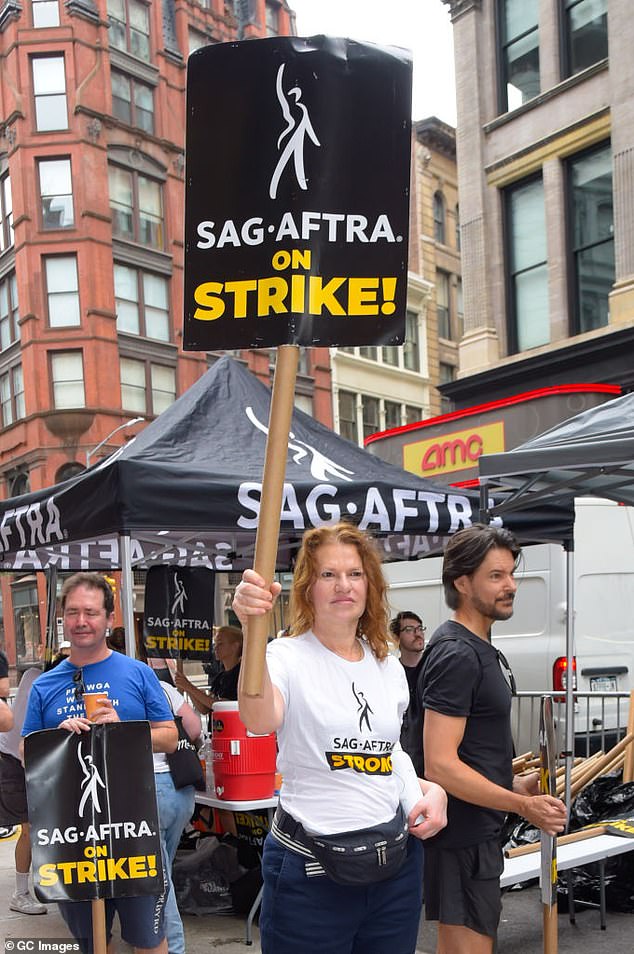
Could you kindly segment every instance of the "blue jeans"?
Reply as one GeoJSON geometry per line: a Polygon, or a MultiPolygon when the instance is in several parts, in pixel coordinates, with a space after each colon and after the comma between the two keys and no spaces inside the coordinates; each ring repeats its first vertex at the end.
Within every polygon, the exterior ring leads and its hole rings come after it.
{"type": "Polygon", "coordinates": [[[185,946],[183,926],[177,904],[171,876],[171,869],[183,829],[193,814],[195,798],[195,791],[192,785],[178,790],[174,786],[170,772],[155,773],[155,781],[160,829],[160,835],[168,884],[168,894],[165,906],[165,933],[167,940],[169,954],[185,954],[185,946]]]}
{"type": "Polygon", "coordinates": [[[414,954],[422,905],[423,863],[423,847],[420,841],[410,835],[406,860],[397,875],[389,880],[373,884],[357,886],[341,886],[325,876],[306,877],[302,856],[284,848],[270,834],[265,841],[262,863],[264,888],[259,926],[263,954],[388,954],[414,954]]]}

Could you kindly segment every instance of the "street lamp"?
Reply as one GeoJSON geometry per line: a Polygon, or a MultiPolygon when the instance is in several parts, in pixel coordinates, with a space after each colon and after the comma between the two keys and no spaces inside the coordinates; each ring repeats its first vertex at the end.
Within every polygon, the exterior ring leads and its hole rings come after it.
{"type": "Polygon", "coordinates": [[[121,424],[115,428],[101,441],[93,448],[86,452],[86,468],[90,467],[90,461],[91,459],[101,447],[109,441],[111,437],[119,431],[141,422],[145,422],[145,418],[141,417],[136,417],[121,424]]]}

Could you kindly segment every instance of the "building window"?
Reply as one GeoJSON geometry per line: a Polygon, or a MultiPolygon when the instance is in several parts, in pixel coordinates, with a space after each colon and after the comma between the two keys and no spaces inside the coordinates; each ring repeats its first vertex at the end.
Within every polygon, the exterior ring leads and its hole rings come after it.
{"type": "Polygon", "coordinates": [[[438,329],[438,336],[449,341],[452,337],[451,330],[450,295],[449,275],[445,271],[437,270],[436,275],[436,305],[438,329]]]}
{"type": "Polygon", "coordinates": [[[392,366],[398,367],[399,363],[399,354],[400,348],[397,346],[386,346],[382,348],[382,357],[383,363],[392,366]]]}
{"type": "Polygon", "coordinates": [[[7,475],[8,496],[13,497],[19,496],[30,492],[30,484],[28,471],[20,470],[16,470],[7,475]]]}
{"type": "MultiPolygon", "coordinates": [[[[439,366],[439,384],[443,385],[455,380],[456,370],[454,366],[440,361],[439,366]]],[[[441,409],[441,413],[448,413],[453,409],[453,405],[451,399],[445,396],[440,391],[441,409]]]]}
{"type": "Polygon", "coordinates": [[[55,27],[60,24],[58,2],[58,0],[32,0],[32,13],[33,27],[38,28],[55,27]]]}
{"type": "Polygon", "coordinates": [[[461,233],[460,220],[459,205],[457,204],[455,208],[455,234],[456,250],[461,252],[461,233]]]}
{"type": "Polygon", "coordinates": [[[265,16],[266,36],[277,36],[279,33],[279,4],[273,0],[266,0],[265,5],[265,16]]]}
{"type": "Polygon", "coordinates": [[[377,361],[378,359],[378,351],[376,347],[372,346],[363,346],[359,348],[359,352],[360,356],[370,360],[377,361]]]}
{"type": "Polygon", "coordinates": [[[22,366],[18,364],[7,371],[0,376],[0,405],[2,416],[2,427],[5,428],[25,417],[25,402],[22,366]]]}
{"type": "Polygon", "coordinates": [[[339,431],[340,435],[355,443],[358,443],[356,416],[356,394],[346,391],[340,390],[338,393],[338,405],[339,431]]]}
{"type": "Polygon", "coordinates": [[[499,36],[500,108],[502,112],[513,110],[540,93],[538,12],[539,0],[499,0],[499,36]]]}
{"type": "Polygon", "coordinates": [[[423,417],[423,412],[421,408],[415,406],[407,405],[405,407],[405,424],[409,424],[421,421],[423,417]]]}
{"type": "Polygon", "coordinates": [[[50,256],[44,258],[48,309],[49,327],[79,326],[81,322],[79,296],[77,262],[75,254],[66,256],[50,256]]]}
{"type": "Polygon", "coordinates": [[[204,34],[192,28],[189,28],[188,33],[188,51],[190,55],[197,50],[202,48],[208,45],[212,42],[211,39],[204,34]]]}
{"type": "Polygon", "coordinates": [[[371,434],[376,433],[380,428],[380,402],[378,398],[366,395],[362,395],[362,417],[363,437],[364,439],[371,434]]]}
{"type": "Polygon", "coordinates": [[[68,128],[65,76],[63,56],[55,55],[51,56],[35,57],[32,60],[33,86],[35,103],[36,130],[41,131],[48,131],[68,128]]]}
{"type": "Polygon", "coordinates": [[[405,340],[403,348],[403,360],[404,366],[407,370],[420,371],[420,360],[419,327],[418,316],[416,312],[408,310],[406,313],[406,329],[405,340]]]}
{"type": "Polygon", "coordinates": [[[401,424],[401,407],[400,403],[387,400],[384,400],[385,429],[391,429],[399,427],[401,424]]]}
{"type": "Polygon", "coordinates": [[[0,351],[5,349],[19,339],[19,315],[16,274],[12,274],[0,282],[0,351]]]}
{"type": "Polygon", "coordinates": [[[65,463],[58,468],[55,475],[55,482],[59,483],[77,476],[85,471],[86,469],[85,465],[75,461],[65,463]]]}
{"type": "Polygon", "coordinates": [[[437,191],[433,197],[434,240],[441,244],[445,244],[446,232],[446,228],[445,201],[442,192],[437,191]]]}
{"type": "Polygon", "coordinates": [[[456,286],[456,312],[458,327],[458,341],[464,336],[464,315],[463,292],[463,288],[462,279],[458,276],[456,286]]]}
{"type": "Polygon", "coordinates": [[[570,76],[583,70],[608,56],[607,0],[563,0],[564,72],[564,76],[570,76]]]}
{"type": "Polygon", "coordinates": [[[7,172],[0,180],[0,252],[3,252],[14,244],[13,220],[12,199],[11,184],[9,175],[7,172]]]}
{"type": "Polygon", "coordinates": [[[40,195],[41,202],[42,224],[43,229],[58,229],[69,228],[74,225],[71,161],[67,159],[40,160],[38,164],[40,195]]]}
{"type": "Polygon", "coordinates": [[[170,325],[168,287],[167,278],[115,263],[114,273],[115,293],[118,331],[164,341],[170,341],[170,325]]]}
{"type": "MultiPolygon", "coordinates": [[[[14,622],[16,657],[17,666],[23,670],[30,664],[35,663],[39,660],[41,639],[37,586],[35,582],[24,583],[18,581],[11,585],[14,622]]],[[[33,575],[28,578],[33,581],[33,575]]]]}
{"type": "Polygon", "coordinates": [[[615,268],[613,222],[612,165],[611,149],[609,145],[604,145],[598,149],[570,161],[568,168],[568,201],[570,224],[572,272],[574,276],[573,303],[573,313],[575,317],[575,332],[580,333],[607,325],[609,316],[609,306],[608,297],[615,279],[615,268]]]}
{"type": "Polygon", "coordinates": [[[130,171],[118,166],[109,165],[110,202],[113,221],[113,236],[125,239],[158,249],[163,249],[163,221],[161,184],[138,173],[130,171]]]}
{"type": "Polygon", "coordinates": [[[111,74],[113,105],[113,115],[126,124],[137,127],[150,134],[154,134],[154,115],[153,88],[125,74],[112,69],[111,74]]]}
{"type": "Polygon", "coordinates": [[[122,408],[126,410],[139,412],[143,414],[158,415],[176,400],[176,381],[175,368],[129,358],[121,357],[120,364],[122,408]]]}
{"type": "Polygon", "coordinates": [[[507,251],[512,323],[509,337],[510,351],[522,351],[545,344],[550,340],[548,293],[546,229],[543,183],[541,177],[509,189],[506,196],[507,228],[507,251]]]}
{"type": "Polygon", "coordinates": [[[139,0],[108,0],[107,4],[110,27],[110,41],[112,46],[129,53],[145,61],[150,61],[150,41],[149,6],[139,0]]]}
{"type": "Polygon", "coordinates": [[[78,351],[52,352],[50,356],[51,366],[51,375],[53,390],[53,405],[55,409],[63,409],[85,407],[85,396],[82,352],[78,351]]]}

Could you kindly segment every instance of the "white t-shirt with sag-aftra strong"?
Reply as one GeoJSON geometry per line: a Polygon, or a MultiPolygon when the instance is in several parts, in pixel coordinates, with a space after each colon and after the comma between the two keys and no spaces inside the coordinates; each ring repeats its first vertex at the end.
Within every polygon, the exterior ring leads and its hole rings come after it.
{"type": "Polygon", "coordinates": [[[410,759],[400,748],[399,738],[403,713],[409,701],[407,681],[402,666],[394,656],[378,661],[366,641],[362,640],[363,657],[358,663],[345,660],[329,650],[310,631],[296,637],[282,637],[267,646],[267,662],[272,681],[282,694],[285,705],[284,721],[278,732],[278,768],[284,777],[280,800],[281,806],[310,832],[324,834],[370,827],[393,818],[400,801],[407,812],[421,794],[410,759]]]}

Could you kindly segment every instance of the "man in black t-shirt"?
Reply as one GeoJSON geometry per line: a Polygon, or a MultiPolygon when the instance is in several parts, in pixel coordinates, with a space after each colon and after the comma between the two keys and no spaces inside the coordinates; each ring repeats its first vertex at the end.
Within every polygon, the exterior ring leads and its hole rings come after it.
{"type": "Polygon", "coordinates": [[[419,615],[412,611],[400,611],[390,623],[390,631],[400,650],[400,661],[403,666],[408,683],[410,700],[403,717],[400,738],[401,747],[410,755],[418,777],[423,776],[422,740],[422,715],[416,689],[422,662],[426,629],[419,615]]]}
{"type": "Polygon", "coordinates": [[[442,785],[448,793],[448,826],[425,844],[425,902],[427,919],[439,921],[437,951],[455,954],[491,954],[501,909],[499,877],[504,867],[499,835],[506,812],[515,812],[552,835],[564,829],[567,811],[560,799],[538,794],[538,773],[526,778],[513,778],[510,715],[512,690],[501,668],[502,657],[489,641],[492,622],[511,618],[516,587],[514,573],[521,552],[512,534],[500,528],[475,525],[454,535],[446,547],[443,565],[444,598],[455,615],[433,634],[424,658],[418,689],[424,714],[423,742],[425,777],[442,785]]]}

